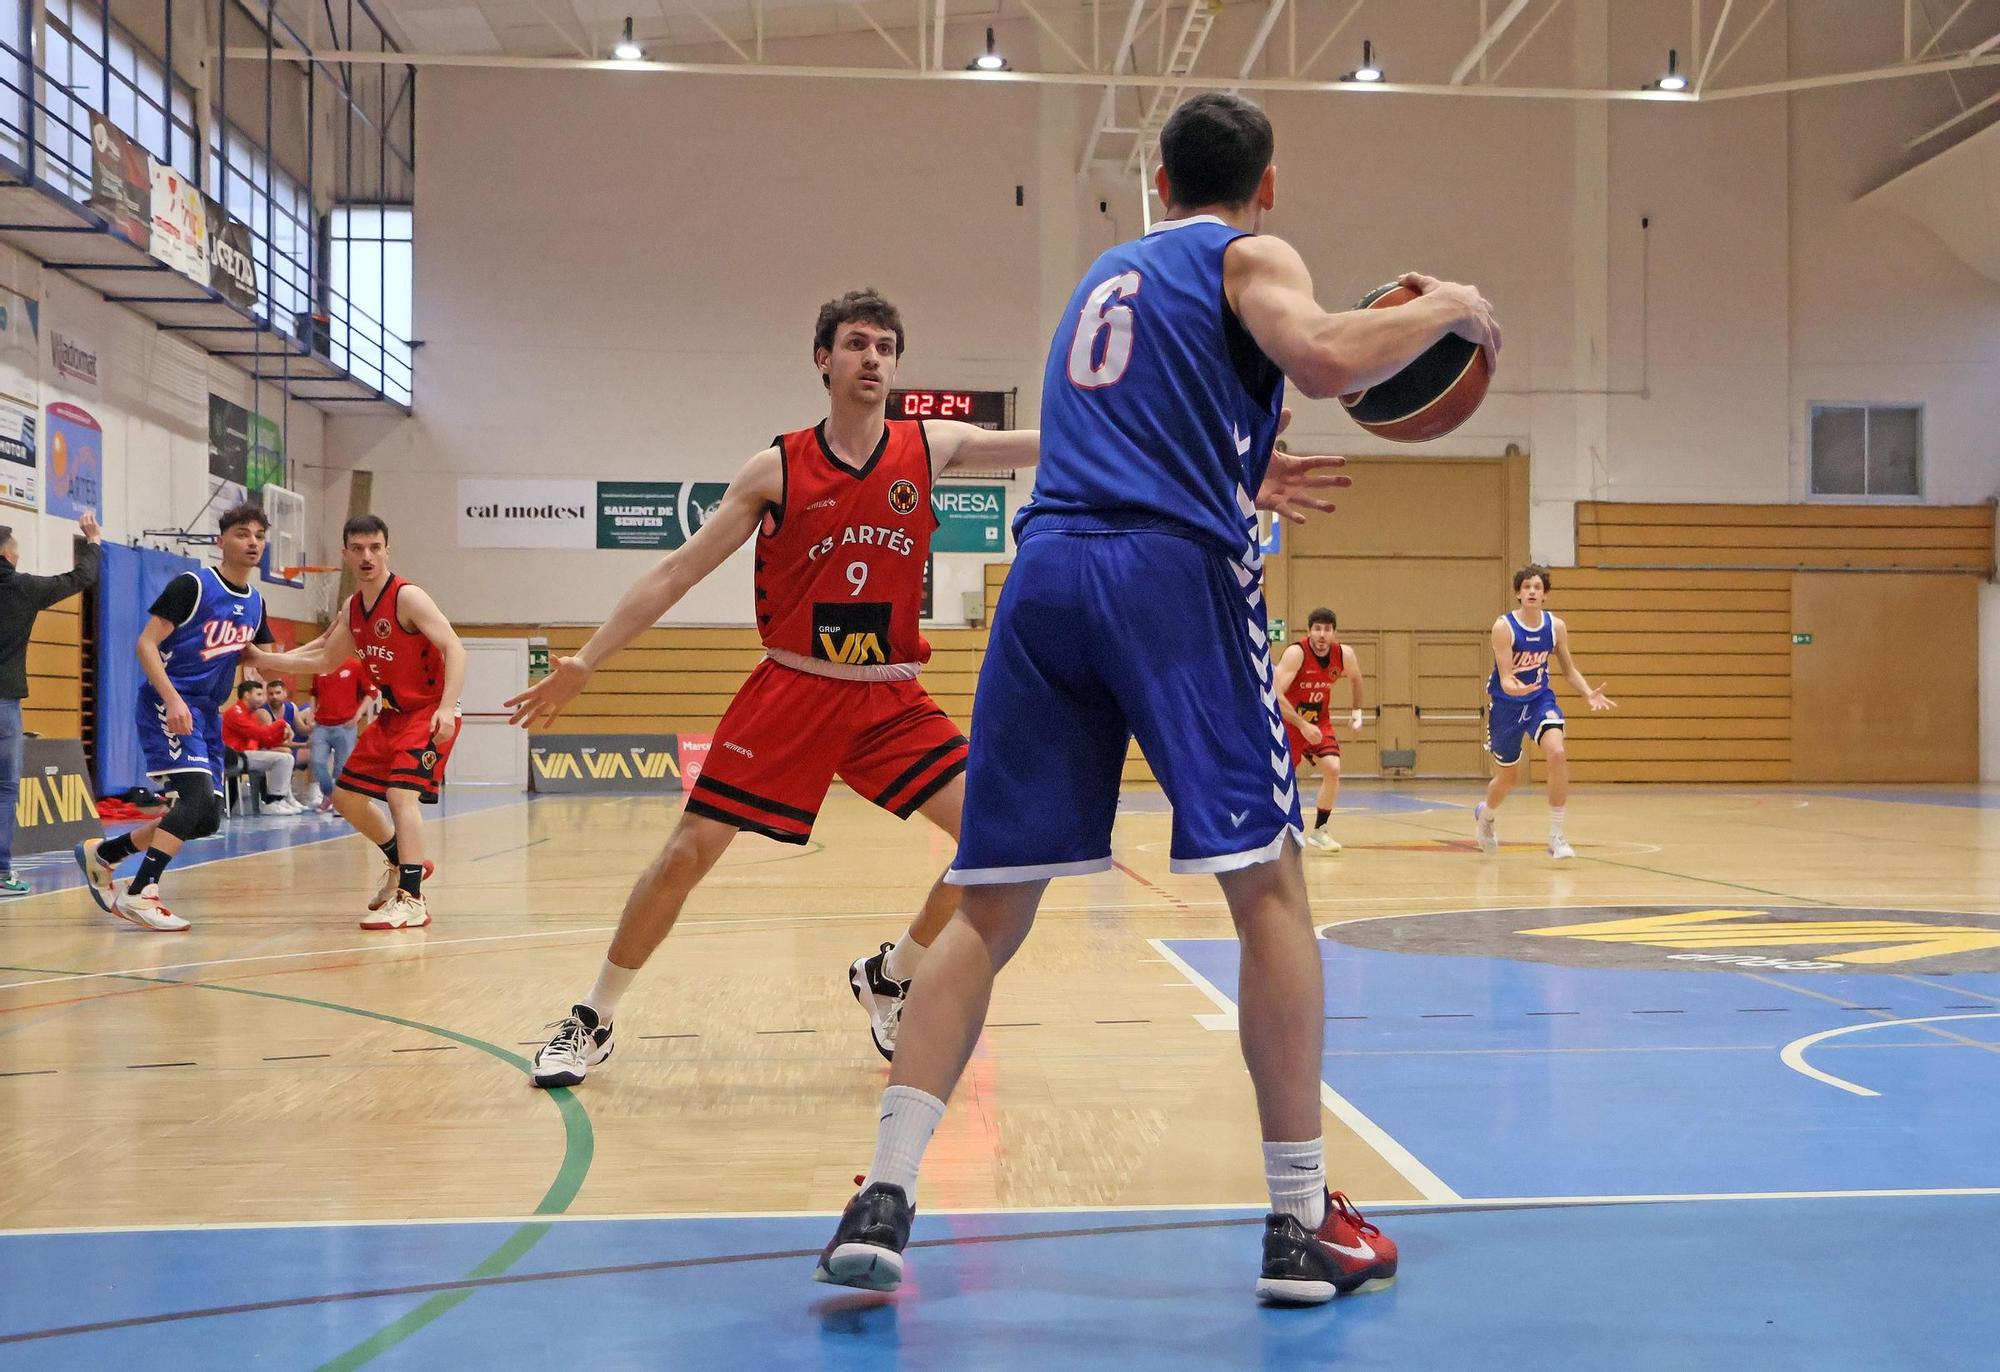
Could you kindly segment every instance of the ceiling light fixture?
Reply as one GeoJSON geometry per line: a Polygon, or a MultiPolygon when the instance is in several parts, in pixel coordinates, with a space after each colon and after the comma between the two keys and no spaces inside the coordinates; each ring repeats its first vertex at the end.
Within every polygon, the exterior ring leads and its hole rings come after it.
{"type": "Polygon", "coordinates": [[[620,61],[637,61],[643,58],[643,51],[633,37],[633,17],[627,16],[624,23],[621,37],[613,49],[613,56],[620,61]]]}

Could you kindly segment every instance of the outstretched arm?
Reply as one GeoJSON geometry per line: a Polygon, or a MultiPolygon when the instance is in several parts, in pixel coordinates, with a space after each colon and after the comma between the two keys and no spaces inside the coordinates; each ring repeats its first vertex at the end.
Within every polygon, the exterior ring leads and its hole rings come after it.
{"type": "Polygon", "coordinates": [[[972,471],[1022,468],[1035,466],[1039,458],[1039,430],[988,430],[976,425],[950,420],[922,420],[930,450],[934,475],[941,476],[953,471],[972,471]]]}
{"type": "Polygon", "coordinates": [[[245,667],[265,676],[288,674],[323,674],[356,652],[345,614],[340,613],[320,636],[304,646],[285,652],[272,652],[254,644],[245,649],[243,660],[245,667]]]}
{"type": "Polygon", "coordinates": [[[553,722],[583,688],[596,668],[662,618],[677,602],[754,534],[766,513],[783,499],[782,455],[774,446],[754,456],[730,485],[716,510],[682,547],[664,556],[624,592],[609,618],[576,654],[556,659],[547,678],[504,702],[513,712],[510,722],[529,727],[553,722]]]}
{"type": "Polygon", "coordinates": [[[1560,619],[1552,616],[1554,629],[1554,652],[1559,665],[1574,688],[1584,696],[1591,710],[1598,711],[1617,708],[1617,704],[1604,695],[1608,682],[1592,688],[1569,653],[1566,624],[1560,619]]]}
{"type": "Polygon", "coordinates": [[[1327,312],[1315,301],[1311,277],[1299,253],[1280,238],[1254,234],[1232,241],[1225,255],[1225,294],[1232,309],[1260,348],[1303,393],[1318,399],[1361,391],[1393,375],[1447,334],[1457,333],[1487,347],[1490,361],[1496,361],[1501,338],[1489,305],[1475,288],[1409,272],[1399,280],[1422,297],[1396,308],[1327,312]]]}

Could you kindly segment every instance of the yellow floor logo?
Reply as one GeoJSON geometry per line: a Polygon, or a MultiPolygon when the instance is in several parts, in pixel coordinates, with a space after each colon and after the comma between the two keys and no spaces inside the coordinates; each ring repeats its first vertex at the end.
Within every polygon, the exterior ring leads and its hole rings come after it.
{"type": "Polygon", "coordinates": [[[1849,975],[1873,972],[1936,974],[2000,974],[2000,912],[1774,905],[1745,908],[1663,903],[1656,905],[1610,905],[1433,911],[1339,921],[1321,927],[1321,937],[1350,946],[1419,955],[1468,956],[1579,967],[1661,972],[1849,975]]]}
{"type": "Polygon", "coordinates": [[[1689,950],[1756,948],[1812,949],[1808,955],[1816,960],[1863,965],[1881,965],[2000,948],[2000,930],[1988,927],[1924,923],[1906,919],[1778,920],[1764,910],[1712,909],[1517,930],[1521,935],[1689,950]]]}

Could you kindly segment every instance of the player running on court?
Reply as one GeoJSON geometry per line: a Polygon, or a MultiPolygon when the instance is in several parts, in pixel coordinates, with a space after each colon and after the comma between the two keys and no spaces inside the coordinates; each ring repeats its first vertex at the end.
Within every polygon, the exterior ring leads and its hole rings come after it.
{"type": "Polygon", "coordinates": [[[1017,550],[977,687],[963,838],[949,874],[964,890],[959,913],[938,938],[912,991],[868,1173],[820,1258],[817,1279],[880,1290],[899,1285],[921,1158],[980,1035],[995,977],[1027,936],[1049,879],[1109,869],[1113,822],[1129,737],[1136,736],[1173,806],[1172,870],[1217,875],[1241,937],[1240,1039],[1258,1099],[1270,1200],[1259,1289],[1268,1298],[1311,1303],[1394,1276],[1396,1247],[1326,1184],[1321,1134],[1322,970],[1299,857],[1300,814],[1268,651],[1256,511],[1312,503],[1311,488],[1344,480],[1320,469],[1340,460],[1275,454],[1286,377],[1313,398],[1352,392],[1392,375],[1448,332],[1498,345],[1489,308],[1472,287],[1404,277],[1423,297],[1399,308],[1329,314],[1314,302],[1311,278],[1296,249],[1257,230],[1275,198],[1271,125],[1256,105],[1219,92],[1185,101],[1163,126],[1158,187],[1168,216],[1144,237],[1103,253],[1076,288],[1053,340],[1044,377],[1040,464],[1033,498],[1016,519],[1017,550]]]}
{"type": "Polygon", "coordinates": [[[380,848],[386,867],[359,926],[368,931],[424,927],[431,922],[421,883],[431,872],[420,806],[437,803],[459,724],[459,705],[465,670],[465,651],[449,621],[428,594],[391,572],[388,528],[381,518],[370,514],[351,517],[343,527],[343,557],[358,587],[329,629],[306,647],[287,653],[257,652],[250,664],[266,672],[324,674],[352,656],[359,657],[384,703],[378,718],[360,737],[335,785],[334,808],[352,827],[380,848]],[[374,804],[384,801],[387,815],[374,804]]]}
{"type": "Polygon", "coordinates": [[[1341,773],[1340,746],[1332,725],[1332,693],[1336,681],[1348,681],[1351,694],[1350,728],[1358,734],[1364,723],[1363,680],[1357,654],[1337,641],[1337,620],[1331,608],[1318,607],[1309,616],[1307,637],[1289,645],[1276,666],[1276,689],[1287,728],[1293,772],[1297,772],[1303,759],[1313,761],[1320,772],[1315,821],[1303,838],[1304,845],[1330,852],[1341,852],[1341,846],[1327,831],[1328,820],[1337,802],[1341,773]]]}
{"type": "Polygon", "coordinates": [[[152,604],[135,648],[146,678],[137,695],[137,723],[146,770],[173,799],[168,813],[112,840],[85,840],[72,851],[100,908],[144,929],[167,932],[188,930],[190,923],[163,904],[158,884],[184,843],[213,834],[221,827],[225,753],[221,712],[232,696],[238,664],[252,644],[271,641],[262,595],[250,585],[264,552],[269,522],[261,506],[246,501],[225,511],[218,520],[220,563],[174,576],[152,604]],[[137,870],[121,891],[114,881],[114,868],[136,853],[143,854],[137,870]]]}
{"type": "MultiPolygon", "coordinates": [[[[982,468],[1033,466],[1038,435],[1032,431],[993,432],[955,421],[889,421],[884,410],[906,340],[898,311],[874,291],[859,291],[824,304],[814,325],[813,356],[829,394],[829,417],[814,426],[780,436],[749,460],[695,535],[627,589],[608,620],[575,655],[558,659],[548,677],[508,702],[523,726],[551,723],[605,661],[653,625],[745,542],[755,536],[755,605],[766,657],[745,681],[716,727],[710,752],[672,836],[634,887],[596,980],[537,1055],[533,1081],[543,1087],[575,1086],[611,1054],[619,1001],[677,919],[686,899],[741,830],[804,845],[834,776],[900,819],[919,813],[957,840],[967,741],[916,680],[931,651],[918,629],[923,577],[935,520],[930,499],[933,477],[958,466],[982,468]]],[[[925,948],[952,915],[957,894],[939,879],[904,937],[849,967],[849,987],[868,1014],[876,1048],[886,1059],[895,1052],[904,997],[925,948]]]]}
{"type": "Polygon", "coordinates": [[[1476,837],[1481,850],[1490,854],[1499,850],[1495,812],[1516,783],[1527,737],[1541,747],[1546,768],[1550,826],[1548,854],[1557,860],[1576,857],[1564,833],[1568,780],[1564,716],[1549,680],[1548,664],[1552,655],[1573,687],[1584,696],[1592,712],[1618,708],[1604,693],[1606,684],[1593,688],[1570,657],[1566,624],[1544,608],[1547,594],[1552,589],[1548,569],[1532,563],[1514,573],[1513,584],[1519,609],[1497,618],[1491,632],[1495,666],[1487,684],[1491,699],[1487,747],[1497,767],[1483,800],[1475,809],[1476,837]]]}

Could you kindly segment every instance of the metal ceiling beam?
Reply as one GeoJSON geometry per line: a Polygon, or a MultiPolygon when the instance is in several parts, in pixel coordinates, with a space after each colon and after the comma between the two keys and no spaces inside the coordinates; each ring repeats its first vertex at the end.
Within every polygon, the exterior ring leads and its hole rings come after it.
{"type": "Polygon", "coordinates": [[[1784,94],[1856,84],[1921,76],[1996,65],[2000,65],[2000,53],[1990,53],[1978,58],[1966,56],[1810,77],[1704,92],[1700,98],[1704,101],[1745,98],[1770,94],[1784,94]]]}
{"type": "MultiPolygon", "coordinates": [[[[906,66],[915,67],[920,66],[920,62],[912,57],[875,19],[858,0],[847,0],[848,5],[874,30],[906,66]]],[[[744,60],[751,61],[746,54],[744,60]]]]}
{"type": "Polygon", "coordinates": [[[1304,62],[1292,75],[1302,77],[1318,60],[1346,27],[1367,0],[1353,0],[1348,9],[1304,62]]]}
{"type": "MultiPolygon", "coordinates": [[[[1148,90],[1185,87],[1186,77],[1127,73],[919,70],[907,68],[600,60],[496,54],[448,54],[335,50],[316,54],[281,45],[268,54],[277,60],[298,63],[349,63],[355,66],[604,72],[630,74],[717,75],[899,81],[931,81],[1148,90]]],[[[2000,50],[1975,57],[1969,54],[1917,63],[1901,64],[1710,91],[1697,98],[1690,93],[1591,87],[1511,87],[1387,82],[1364,85],[1342,81],[1268,77],[1246,78],[1237,83],[1243,91],[1336,93],[1360,96],[1404,94],[1454,96],[1463,98],[1694,103],[1827,88],[2000,66],[2000,50]]],[[[264,60],[266,49],[231,47],[225,54],[230,60],[264,60]]]]}
{"type": "MultiPolygon", "coordinates": [[[[543,22],[550,27],[583,58],[595,58],[595,52],[575,38],[543,9],[541,0],[529,0],[529,6],[543,22]]],[[[588,38],[588,31],[579,21],[579,27],[588,38]]]]}
{"type": "Polygon", "coordinates": [[[1995,91],[1983,100],[1936,125],[1906,142],[1906,149],[1912,149],[1949,130],[2000,102],[2000,91],[1995,91]]]}
{"type": "Polygon", "coordinates": [[[1738,36],[1736,40],[1720,59],[1709,65],[1704,74],[1704,90],[1708,80],[1719,79],[1722,71],[1749,39],[1776,4],[1776,0],[1765,0],[1765,3],[1738,36]]]}
{"type": "Polygon", "coordinates": [[[1553,16],[1562,8],[1565,0],[1553,0],[1549,8],[1544,11],[1521,39],[1497,67],[1493,68],[1489,79],[1497,82],[1553,16]]]}
{"type": "Polygon", "coordinates": [[[1183,79],[1184,84],[1154,89],[1138,123],[1140,133],[1125,162],[1127,170],[1142,169],[1146,160],[1153,157],[1159,130],[1186,89],[1186,80],[1191,74],[1212,29],[1217,10],[1209,0],[1187,0],[1183,21],[1169,54],[1163,53],[1161,63],[1163,74],[1183,79]]]}
{"type": "MultiPolygon", "coordinates": [[[[1723,7],[1715,26],[1705,46],[1701,46],[1694,84],[1697,93],[1705,85],[1718,47],[1724,34],[1735,0],[1724,0],[1723,7]]],[[[1699,45],[1700,37],[1698,32],[1695,39],[1699,45]]]]}
{"type": "Polygon", "coordinates": [[[1945,34],[1972,4],[1974,0],[1961,0],[1960,4],[1932,34],[1922,47],[1918,50],[1912,60],[1921,61],[1936,49],[1945,34]]]}
{"type": "Polygon", "coordinates": [[[1453,70],[1449,83],[1454,86],[1461,85],[1493,45],[1529,5],[1530,0],[1511,0],[1506,9],[1487,27],[1473,47],[1453,70]]]}
{"type": "Polygon", "coordinates": [[[1098,112],[1078,165],[1079,177],[1088,171],[1100,139],[1113,123],[1118,83],[1129,64],[1133,42],[1148,0],[1133,0],[1118,46],[1114,54],[1110,75],[1112,80],[1105,84],[1098,112]]]}
{"type": "Polygon", "coordinates": [[[1061,33],[1027,0],[1017,0],[1021,7],[1042,30],[1049,39],[1056,44],[1078,69],[1088,71],[1091,67],[1061,33]]]}

